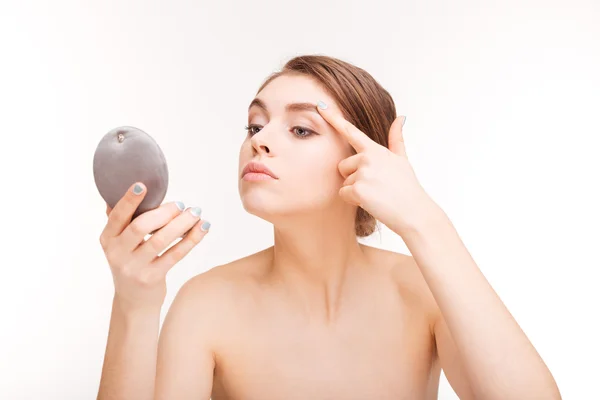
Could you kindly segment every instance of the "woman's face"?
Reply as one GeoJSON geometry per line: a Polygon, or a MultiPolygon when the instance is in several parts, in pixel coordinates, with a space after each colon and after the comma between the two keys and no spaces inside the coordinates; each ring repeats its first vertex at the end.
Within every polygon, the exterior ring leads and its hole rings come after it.
{"type": "Polygon", "coordinates": [[[335,110],[340,111],[333,99],[310,77],[298,75],[283,75],[273,80],[261,91],[250,105],[248,113],[248,133],[241,146],[239,157],[239,191],[244,208],[250,213],[275,224],[278,217],[326,212],[343,203],[338,193],[344,180],[337,168],[339,161],[353,154],[351,146],[321,117],[316,107],[317,102],[321,100],[335,110]],[[277,179],[253,180],[249,179],[250,175],[242,177],[243,168],[251,161],[262,163],[274,173],[277,179]]]}

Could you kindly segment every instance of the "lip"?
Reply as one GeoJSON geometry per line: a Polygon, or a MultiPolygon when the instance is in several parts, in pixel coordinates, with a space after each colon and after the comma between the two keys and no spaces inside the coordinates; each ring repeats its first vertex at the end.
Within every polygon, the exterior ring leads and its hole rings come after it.
{"type": "Polygon", "coordinates": [[[278,179],[278,177],[265,165],[261,163],[253,161],[251,161],[245,166],[242,172],[242,179],[246,174],[250,173],[259,174],[269,175],[268,176],[274,179],[278,179]]]}

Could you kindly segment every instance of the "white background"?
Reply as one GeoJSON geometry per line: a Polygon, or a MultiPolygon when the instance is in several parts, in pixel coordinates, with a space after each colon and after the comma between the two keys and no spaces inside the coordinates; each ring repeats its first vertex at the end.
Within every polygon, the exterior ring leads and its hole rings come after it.
{"type": "MultiPolygon", "coordinates": [[[[99,139],[112,128],[123,125],[138,126],[156,139],[167,157],[171,181],[165,201],[177,200],[202,207],[213,228],[202,244],[170,272],[164,315],[179,287],[193,275],[271,245],[272,226],[243,211],[237,190],[238,148],[244,138],[247,106],[262,81],[293,55],[317,53],[341,58],[368,70],[394,96],[399,114],[408,116],[404,132],[408,154],[424,187],[451,218],[472,255],[553,372],[565,399],[598,399],[598,327],[599,211],[600,5],[596,0],[548,1],[320,1],[57,1],[49,2],[0,2],[0,143],[2,220],[1,241],[0,399],[95,399],[103,360],[113,292],[112,277],[97,239],[105,223],[105,204],[97,192],[92,175],[92,157],[99,139]]],[[[400,237],[387,230],[365,241],[379,247],[407,253],[400,237]]],[[[457,398],[443,377],[439,399],[457,398]]]]}

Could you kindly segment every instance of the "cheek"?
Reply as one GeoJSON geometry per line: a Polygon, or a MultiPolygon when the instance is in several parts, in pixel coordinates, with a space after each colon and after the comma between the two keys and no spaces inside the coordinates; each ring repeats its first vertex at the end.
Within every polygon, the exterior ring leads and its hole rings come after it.
{"type": "Polygon", "coordinates": [[[344,158],[337,149],[325,146],[320,146],[305,152],[296,152],[293,156],[293,162],[287,164],[291,167],[293,165],[293,170],[288,171],[290,176],[294,177],[287,182],[294,187],[293,193],[301,192],[312,195],[337,194],[340,187],[344,180],[338,169],[338,164],[344,158]]]}
{"type": "Polygon", "coordinates": [[[250,142],[246,139],[241,145],[239,151],[239,169],[243,168],[243,164],[244,165],[252,159],[253,155],[252,148],[250,142]]]}

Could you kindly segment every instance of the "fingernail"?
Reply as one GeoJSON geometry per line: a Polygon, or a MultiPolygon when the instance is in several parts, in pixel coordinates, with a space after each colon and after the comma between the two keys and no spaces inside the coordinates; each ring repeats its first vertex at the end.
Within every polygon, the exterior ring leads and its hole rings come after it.
{"type": "Polygon", "coordinates": [[[133,189],[133,193],[137,195],[141,194],[143,191],[143,187],[141,185],[137,184],[136,184],[133,189]]]}
{"type": "Polygon", "coordinates": [[[211,225],[211,223],[207,221],[205,221],[201,226],[201,230],[206,232],[207,231],[208,231],[211,225]]]}
{"type": "Polygon", "coordinates": [[[179,210],[182,211],[186,208],[185,207],[184,203],[180,201],[176,201],[175,203],[179,210]]]}
{"type": "Polygon", "coordinates": [[[196,217],[200,217],[202,211],[200,207],[194,207],[190,210],[192,214],[193,215],[196,217]]]}
{"type": "Polygon", "coordinates": [[[402,126],[404,126],[406,120],[406,116],[402,116],[401,119],[402,117],[402,126]]]}
{"type": "Polygon", "coordinates": [[[317,106],[321,109],[327,109],[327,104],[322,101],[318,101],[317,106]]]}

